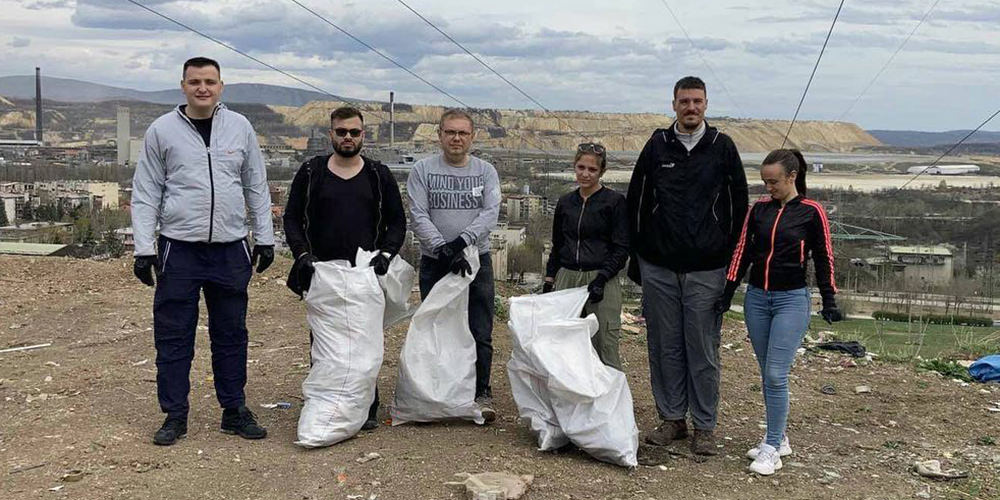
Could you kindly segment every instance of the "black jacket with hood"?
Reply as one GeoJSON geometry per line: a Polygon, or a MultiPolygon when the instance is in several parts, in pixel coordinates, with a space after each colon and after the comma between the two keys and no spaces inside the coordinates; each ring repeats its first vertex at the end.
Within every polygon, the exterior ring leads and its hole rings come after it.
{"type": "MultiPolygon", "coordinates": [[[[296,259],[307,253],[312,253],[310,237],[314,235],[310,226],[310,221],[337,215],[335,214],[317,214],[315,206],[310,206],[309,201],[320,184],[319,178],[327,167],[330,155],[321,155],[306,161],[297,172],[290,187],[283,219],[284,230],[287,243],[296,259]]],[[[364,157],[364,164],[361,174],[368,177],[378,206],[377,211],[378,217],[373,248],[396,256],[405,240],[406,224],[405,212],[397,183],[389,168],[377,161],[364,157]]],[[[290,274],[289,287],[295,284],[290,274]]]]}
{"type": "Polygon", "coordinates": [[[627,199],[632,251],[647,261],[679,273],[724,268],[729,262],[739,236],[749,203],[747,181],[736,146],[730,138],[706,122],[704,135],[690,152],[676,136],[673,126],[655,131],[644,147],[636,163],[628,190],[627,199]]]}

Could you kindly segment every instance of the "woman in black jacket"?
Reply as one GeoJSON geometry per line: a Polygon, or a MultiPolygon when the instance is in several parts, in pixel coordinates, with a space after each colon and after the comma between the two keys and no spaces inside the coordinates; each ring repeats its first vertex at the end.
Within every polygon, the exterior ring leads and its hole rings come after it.
{"type": "Polygon", "coordinates": [[[811,299],[806,282],[807,259],[811,254],[822,301],[821,316],[828,322],[839,321],[842,317],[835,303],[834,256],[826,212],[820,204],[806,197],[806,162],[798,150],[779,149],[770,153],[761,165],[761,177],[770,196],[757,200],[748,213],[728,271],[726,289],[715,308],[720,313],[728,310],[734,293],[749,266],[750,276],[744,304],[745,323],[761,370],[767,429],[763,442],[746,453],[752,460],[750,471],[769,476],[782,467],[781,457],[792,453],[785,431],[789,407],[788,376],[797,350],[809,323],[811,299]]]}
{"type": "Polygon", "coordinates": [[[622,294],[618,276],[628,257],[628,222],[625,196],[599,183],[606,169],[606,150],[600,143],[579,144],[574,163],[574,167],[578,188],[560,198],[555,209],[551,251],[547,265],[543,292],[587,286],[589,295],[583,314],[594,313],[599,321],[599,330],[592,338],[592,342],[601,360],[607,365],[622,370],[619,349],[622,294]]]}

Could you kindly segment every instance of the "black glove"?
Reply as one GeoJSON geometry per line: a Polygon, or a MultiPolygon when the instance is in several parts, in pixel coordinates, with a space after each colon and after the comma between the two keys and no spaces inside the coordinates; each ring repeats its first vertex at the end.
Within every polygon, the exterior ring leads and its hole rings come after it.
{"type": "Polygon", "coordinates": [[[146,256],[135,256],[133,270],[134,274],[140,281],[148,286],[154,286],[155,284],[153,272],[156,265],[157,257],[154,255],[150,255],[146,256]]]}
{"type": "Polygon", "coordinates": [[[287,282],[287,286],[295,293],[300,296],[309,289],[312,277],[315,271],[314,264],[319,261],[316,257],[309,253],[304,253],[297,258],[290,271],[287,282]]]}
{"type": "Polygon", "coordinates": [[[543,283],[542,292],[543,294],[546,293],[552,292],[554,288],[554,282],[550,281],[546,281],[543,283]]]}
{"type": "Polygon", "coordinates": [[[258,244],[253,247],[251,258],[251,266],[257,265],[256,272],[261,273],[267,269],[273,262],[274,258],[274,249],[273,245],[260,245],[258,244]]]}
{"type": "Polygon", "coordinates": [[[387,273],[390,263],[390,259],[383,254],[384,253],[379,253],[369,261],[369,266],[373,268],[376,275],[381,276],[385,275],[387,273]]]}
{"type": "Polygon", "coordinates": [[[725,288],[722,295],[714,304],[714,310],[716,314],[722,314],[729,310],[736,290],[740,286],[738,282],[727,281],[725,288]]]}
{"type": "Polygon", "coordinates": [[[464,239],[460,236],[444,245],[440,246],[437,250],[439,260],[445,260],[453,263],[456,255],[460,256],[467,245],[464,239]]]}
{"type": "Polygon", "coordinates": [[[843,315],[835,305],[830,306],[826,306],[821,310],[820,314],[825,321],[829,324],[843,320],[843,315]]]}
{"type": "Polygon", "coordinates": [[[604,289],[608,280],[605,276],[598,274],[589,284],[587,289],[589,293],[588,301],[595,304],[601,302],[604,297],[604,289]]]}
{"type": "Polygon", "coordinates": [[[468,275],[472,275],[472,271],[471,266],[467,260],[461,254],[457,254],[453,260],[450,266],[450,272],[456,274],[460,274],[463,278],[468,275]]]}

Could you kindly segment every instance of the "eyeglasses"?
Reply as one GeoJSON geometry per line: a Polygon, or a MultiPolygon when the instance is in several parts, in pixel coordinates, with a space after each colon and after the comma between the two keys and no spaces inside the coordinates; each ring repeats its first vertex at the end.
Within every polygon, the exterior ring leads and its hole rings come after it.
{"type": "Polygon", "coordinates": [[[470,132],[462,130],[452,130],[448,129],[446,130],[442,130],[441,132],[444,136],[449,137],[454,137],[456,136],[463,139],[469,138],[472,134],[470,132]]]}
{"type": "Polygon", "coordinates": [[[346,137],[349,133],[352,138],[357,138],[363,133],[362,129],[355,128],[351,129],[343,128],[335,128],[334,133],[339,137],[346,137]]]}
{"type": "Polygon", "coordinates": [[[592,153],[596,154],[600,156],[605,156],[606,150],[604,146],[600,144],[587,142],[589,143],[582,143],[578,145],[578,151],[584,153],[592,153]]]}

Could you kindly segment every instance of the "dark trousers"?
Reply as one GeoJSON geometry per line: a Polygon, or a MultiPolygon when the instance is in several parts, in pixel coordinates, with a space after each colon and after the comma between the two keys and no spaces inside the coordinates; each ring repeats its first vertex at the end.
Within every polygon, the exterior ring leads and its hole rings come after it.
{"type": "MultiPolygon", "coordinates": [[[[476,343],[477,358],[476,363],[476,396],[492,396],[490,381],[491,367],[493,354],[492,339],[493,321],[495,309],[495,296],[493,270],[489,252],[479,255],[480,268],[469,290],[469,326],[476,343]]],[[[421,300],[425,298],[436,283],[449,272],[448,262],[442,262],[427,256],[421,256],[419,282],[421,300]]]]}
{"type": "MultiPolygon", "coordinates": [[[[374,399],[370,407],[368,416],[368,420],[377,420],[377,413],[379,406],[379,393],[378,388],[376,383],[374,399]]],[[[314,336],[312,331],[310,330],[309,336],[310,342],[310,348],[314,341],[314,336]]],[[[310,359],[310,366],[312,366],[312,359],[310,359]]],[[[311,348],[310,352],[311,355],[311,348]]]]}
{"type": "Polygon", "coordinates": [[[189,410],[188,396],[190,389],[189,373],[193,357],[198,319],[200,294],[204,293],[207,308],[215,390],[221,408],[236,408],[245,404],[244,388],[247,380],[247,355],[248,333],[245,323],[248,299],[247,288],[252,272],[248,245],[242,240],[229,243],[190,243],[170,239],[160,236],[156,288],[154,298],[154,339],[156,354],[158,400],[162,411],[172,417],[186,418],[189,410]]]}

